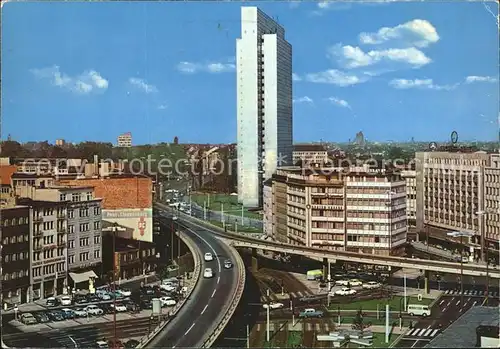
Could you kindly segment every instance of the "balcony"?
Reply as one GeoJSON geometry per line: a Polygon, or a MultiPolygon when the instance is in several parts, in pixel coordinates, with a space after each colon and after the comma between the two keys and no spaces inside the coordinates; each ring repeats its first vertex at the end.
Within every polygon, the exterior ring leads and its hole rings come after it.
{"type": "Polygon", "coordinates": [[[343,205],[329,204],[313,204],[310,206],[314,209],[330,209],[343,210],[343,205]]]}

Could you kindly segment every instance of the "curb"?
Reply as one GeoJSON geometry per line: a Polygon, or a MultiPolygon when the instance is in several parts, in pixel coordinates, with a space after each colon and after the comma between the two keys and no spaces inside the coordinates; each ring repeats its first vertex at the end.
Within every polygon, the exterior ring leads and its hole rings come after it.
{"type": "MultiPolygon", "coordinates": [[[[201,265],[199,257],[197,253],[195,253],[195,249],[190,239],[183,235],[179,236],[187,246],[191,253],[193,257],[194,261],[194,270],[193,275],[194,279],[192,284],[189,288],[184,299],[179,303],[175,306],[171,312],[173,317],[181,310],[183,306],[190,297],[192,292],[196,287],[198,283],[201,270],[201,265]]],[[[156,329],[144,337],[141,341],[135,348],[144,348],[166,327],[171,320],[167,319],[158,325],[156,329]]]]}

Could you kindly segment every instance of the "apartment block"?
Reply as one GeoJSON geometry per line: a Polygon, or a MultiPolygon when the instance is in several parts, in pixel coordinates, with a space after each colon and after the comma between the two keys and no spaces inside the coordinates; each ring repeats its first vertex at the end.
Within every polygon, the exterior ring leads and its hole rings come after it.
{"type": "Polygon", "coordinates": [[[271,208],[266,212],[267,234],[272,236],[278,241],[299,245],[337,250],[386,255],[403,255],[406,241],[407,226],[406,221],[406,182],[396,173],[380,170],[371,170],[367,168],[351,168],[349,172],[340,168],[325,168],[313,171],[289,167],[279,169],[272,179],[272,183],[267,183],[271,188],[272,195],[266,206],[271,208]]]}
{"type": "Polygon", "coordinates": [[[477,213],[484,210],[484,179],[485,169],[490,163],[490,155],[484,152],[468,153],[438,152],[416,152],[416,180],[417,192],[416,203],[417,207],[416,216],[417,229],[420,233],[420,239],[437,239],[467,246],[471,257],[481,258],[485,239],[481,239],[483,224],[477,213]],[[451,238],[446,234],[453,231],[460,231],[473,234],[471,238],[451,238]]]}
{"type": "Polygon", "coordinates": [[[494,251],[498,259],[500,235],[500,154],[491,154],[490,159],[490,164],[484,169],[484,204],[486,215],[484,216],[485,230],[485,237],[487,241],[488,248],[494,251]]]}
{"type": "Polygon", "coordinates": [[[122,134],[117,137],[117,146],[120,147],[131,147],[132,145],[132,136],[131,132],[127,132],[122,134]]]}
{"type": "Polygon", "coordinates": [[[405,180],[406,184],[406,204],[408,227],[415,227],[416,223],[416,170],[402,170],[401,173],[401,177],[405,180]]]}
{"type": "Polygon", "coordinates": [[[2,261],[1,270],[2,302],[3,300],[2,309],[12,308],[17,304],[25,303],[30,301],[30,230],[31,226],[30,221],[30,208],[26,206],[13,206],[9,207],[2,207],[0,212],[2,229],[1,240],[1,253],[2,261]]]}
{"type": "Polygon", "coordinates": [[[327,151],[323,145],[315,144],[298,144],[294,145],[293,156],[293,164],[295,165],[299,162],[311,166],[323,167],[327,164],[329,160],[327,151]]]}
{"type": "Polygon", "coordinates": [[[30,232],[30,242],[29,251],[32,251],[30,277],[31,290],[32,294],[30,299],[35,299],[44,298],[64,292],[67,288],[67,239],[66,202],[61,202],[43,201],[33,200],[29,198],[19,198],[18,204],[31,207],[31,215],[30,219],[32,226],[30,232]]]}

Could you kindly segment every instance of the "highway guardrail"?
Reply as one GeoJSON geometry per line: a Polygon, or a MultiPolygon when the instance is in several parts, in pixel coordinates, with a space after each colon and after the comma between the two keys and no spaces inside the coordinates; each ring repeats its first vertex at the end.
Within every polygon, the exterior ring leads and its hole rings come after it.
{"type": "Polygon", "coordinates": [[[147,335],[142,338],[140,342],[135,348],[144,348],[165,328],[173,317],[181,310],[183,306],[189,298],[191,294],[196,287],[201,273],[201,262],[199,256],[196,252],[196,248],[189,237],[187,237],[178,233],[177,234],[183,241],[187,246],[193,256],[194,264],[193,280],[184,297],[171,311],[171,316],[167,319],[161,322],[157,327],[157,328],[147,335]]]}

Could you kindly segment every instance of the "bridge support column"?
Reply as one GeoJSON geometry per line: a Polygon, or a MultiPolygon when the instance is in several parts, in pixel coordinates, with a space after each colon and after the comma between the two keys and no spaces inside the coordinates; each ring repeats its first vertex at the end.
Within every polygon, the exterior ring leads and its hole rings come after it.
{"type": "Polygon", "coordinates": [[[424,290],[425,294],[429,294],[430,292],[429,282],[430,276],[430,271],[426,270],[424,272],[424,290]]]}
{"type": "Polygon", "coordinates": [[[323,278],[326,280],[328,276],[329,272],[329,262],[328,258],[323,258],[323,278]]]}
{"type": "Polygon", "coordinates": [[[258,261],[257,250],[256,248],[252,248],[251,264],[252,272],[257,272],[258,270],[258,261]]]}

